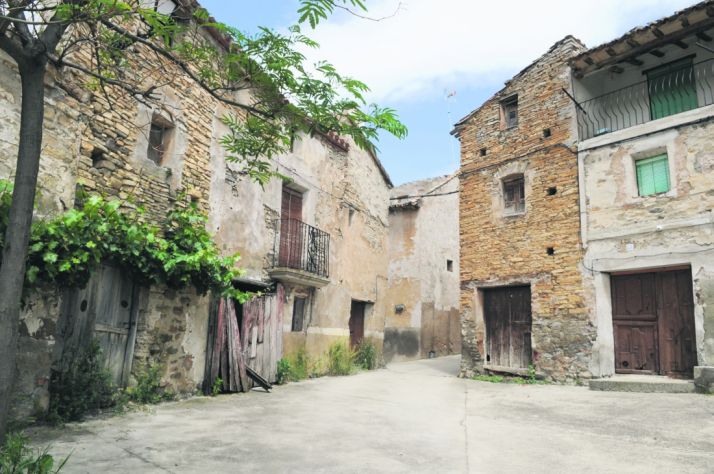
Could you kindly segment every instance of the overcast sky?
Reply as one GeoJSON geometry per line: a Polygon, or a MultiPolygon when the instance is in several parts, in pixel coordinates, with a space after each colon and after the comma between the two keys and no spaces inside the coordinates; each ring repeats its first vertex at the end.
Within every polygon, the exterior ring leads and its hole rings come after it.
{"type": "MultiPolygon", "coordinates": [[[[395,184],[452,172],[458,167],[458,142],[449,136],[453,123],[485,101],[513,75],[542,54],[555,42],[571,33],[590,47],[615,38],[631,28],[654,20],[696,3],[690,0],[368,0],[369,16],[376,18],[393,15],[378,22],[361,19],[345,13],[338,13],[308,34],[322,45],[319,51],[311,53],[315,60],[324,59],[334,64],[340,72],[362,80],[372,88],[370,99],[382,105],[396,108],[411,131],[404,142],[385,137],[379,143],[380,156],[395,184]],[[450,100],[446,98],[450,92],[457,92],[450,100]]],[[[297,0],[239,0],[235,1],[201,0],[202,4],[220,21],[252,32],[259,24],[280,30],[295,22],[297,0]]]]}

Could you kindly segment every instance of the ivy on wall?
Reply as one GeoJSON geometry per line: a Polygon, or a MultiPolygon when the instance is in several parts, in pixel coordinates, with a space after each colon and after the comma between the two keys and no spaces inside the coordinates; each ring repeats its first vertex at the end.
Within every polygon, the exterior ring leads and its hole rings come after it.
{"type": "MultiPolygon", "coordinates": [[[[144,285],[165,284],[174,290],[193,286],[202,295],[210,290],[245,302],[249,295],[233,288],[232,281],[242,272],[237,266],[239,255],[223,257],[205,226],[207,217],[193,205],[171,210],[160,227],[142,220],[143,210],[120,209],[122,201],[105,199],[96,195],[81,196],[81,205],[50,219],[34,221],[32,228],[25,278],[26,293],[41,286],[50,285],[67,288],[80,288],[85,287],[93,271],[102,263],[113,264],[130,273],[137,282],[144,285]]],[[[8,215],[12,197],[12,184],[0,180],[0,260],[4,244],[3,240],[8,223],[8,215]]]]}

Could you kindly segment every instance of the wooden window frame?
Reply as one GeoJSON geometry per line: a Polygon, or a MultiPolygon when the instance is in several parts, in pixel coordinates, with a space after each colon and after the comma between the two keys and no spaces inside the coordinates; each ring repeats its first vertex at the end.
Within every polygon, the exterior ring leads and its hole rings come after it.
{"type": "Polygon", "coordinates": [[[519,215],[524,214],[526,210],[525,201],[525,178],[523,174],[508,176],[502,180],[504,211],[506,215],[519,215]],[[517,190],[513,194],[512,199],[509,195],[512,189],[517,190]]]}
{"type": "Polygon", "coordinates": [[[147,158],[153,162],[158,166],[164,166],[166,156],[170,149],[172,138],[172,133],[174,129],[174,125],[168,120],[158,115],[153,115],[151,122],[148,137],[147,158]],[[158,144],[156,139],[158,134],[158,144]]]}
{"type": "Polygon", "coordinates": [[[518,127],[519,120],[518,93],[500,101],[501,119],[501,129],[504,130],[510,129],[518,127]],[[515,116],[511,119],[510,112],[514,112],[515,116]]]}
{"type": "Polygon", "coordinates": [[[301,332],[304,330],[305,314],[305,308],[307,304],[307,297],[302,297],[296,296],[293,300],[293,309],[291,327],[291,332],[301,332]],[[300,314],[298,314],[298,308],[300,308],[300,314]]]}

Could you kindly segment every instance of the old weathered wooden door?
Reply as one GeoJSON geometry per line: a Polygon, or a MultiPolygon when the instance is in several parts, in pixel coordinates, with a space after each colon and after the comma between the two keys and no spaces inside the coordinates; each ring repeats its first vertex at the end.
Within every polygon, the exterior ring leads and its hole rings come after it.
{"type": "Polygon", "coordinates": [[[294,268],[300,268],[301,259],[302,237],[302,195],[300,192],[284,187],[282,191],[280,238],[279,261],[279,266],[294,268]]]}
{"type": "Polygon", "coordinates": [[[694,334],[693,299],[691,277],[691,272],[687,269],[612,276],[611,283],[615,353],[615,368],[617,373],[655,373],[678,377],[690,377],[696,361],[696,350],[694,334]]]}
{"type": "Polygon", "coordinates": [[[486,329],[486,361],[488,365],[512,368],[526,368],[532,363],[531,336],[531,295],[529,286],[511,286],[484,290],[484,317],[486,329]]]}
{"type": "Polygon", "coordinates": [[[350,341],[350,346],[354,348],[360,345],[364,338],[364,320],[366,303],[362,302],[352,300],[349,323],[350,341]]]}
{"type": "Polygon", "coordinates": [[[104,357],[105,367],[111,372],[114,383],[121,386],[127,383],[131,367],[136,329],[138,290],[130,278],[114,267],[103,266],[93,274],[86,288],[68,291],[63,298],[60,321],[61,330],[59,336],[57,354],[61,364],[70,364],[73,358],[94,339],[98,341],[104,357]]]}

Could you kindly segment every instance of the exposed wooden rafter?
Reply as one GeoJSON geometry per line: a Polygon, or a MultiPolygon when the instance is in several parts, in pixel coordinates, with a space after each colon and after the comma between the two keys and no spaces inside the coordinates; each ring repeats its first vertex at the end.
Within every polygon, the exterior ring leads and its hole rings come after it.
{"type": "Polygon", "coordinates": [[[700,39],[706,42],[711,42],[713,38],[708,34],[702,31],[695,34],[700,39]]]}
{"type": "Polygon", "coordinates": [[[683,41],[679,40],[678,41],[674,41],[671,43],[681,48],[682,49],[688,49],[689,47],[689,45],[683,41]]]}
{"type": "Polygon", "coordinates": [[[624,70],[622,67],[615,65],[616,66],[611,66],[609,69],[610,72],[618,74],[620,74],[625,71],[624,70]]]}
{"type": "Polygon", "coordinates": [[[630,64],[634,65],[635,66],[641,66],[645,63],[644,62],[634,57],[630,58],[629,57],[626,61],[630,64]]]}
{"type": "Polygon", "coordinates": [[[661,51],[657,49],[652,49],[649,53],[659,58],[665,57],[664,56],[665,54],[661,51]]]}

